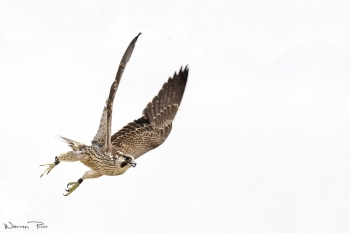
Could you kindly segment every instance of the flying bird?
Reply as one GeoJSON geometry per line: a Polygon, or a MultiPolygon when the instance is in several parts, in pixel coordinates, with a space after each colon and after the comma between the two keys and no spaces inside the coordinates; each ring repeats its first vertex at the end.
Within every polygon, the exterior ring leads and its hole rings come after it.
{"type": "Polygon", "coordinates": [[[68,183],[65,196],[69,195],[80,186],[85,179],[97,178],[104,175],[111,176],[115,176],[123,174],[131,167],[137,166],[135,160],[147,152],[161,145],[168,137],[172,129],[172,124],[181,102],[186,86],[189,69],[186,65],[184,69],[181,67],[179,72],[174,74],[162,87],[158,94],[144,109],[141,117],[129,123],[116,133],[111,136],[112,111],[114,98],[118,88],[124,70],[131,56],[137,40],[141,33],[139,33],[131,42],[125,52],[119,65],[115,80],[111,86],[108,98],[105,105],[97,132],[89,146],[62,136],[58,137],[69,145],[72,150],[61,154],[55,157],[55,162],[39,166],[47,166],[46,170],[42,173],[40,177],[48,173],[61,162],[72,162],[79,161],[91,169],[85,172],[81,178],[76,182],[72,182],[68,183]]]}

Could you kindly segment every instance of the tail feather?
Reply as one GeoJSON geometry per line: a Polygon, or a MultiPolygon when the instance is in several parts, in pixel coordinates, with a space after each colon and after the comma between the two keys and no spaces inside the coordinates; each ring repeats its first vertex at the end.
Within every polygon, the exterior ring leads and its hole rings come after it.
{"type": "Polygon", "coordinates": [[[82,147],[85,146],[84,144],[77,142],[68,138],[64,137],[60,135],[55,135],[56,138],[68,144],[68,146],[69,146],[75,151],[81,151],[82,147]]]}

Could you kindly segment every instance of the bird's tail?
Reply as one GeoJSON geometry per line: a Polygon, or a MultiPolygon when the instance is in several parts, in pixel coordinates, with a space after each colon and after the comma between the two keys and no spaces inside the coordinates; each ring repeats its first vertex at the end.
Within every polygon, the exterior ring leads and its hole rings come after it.
{"type": "Polygon", "coordinates": [[[55,135],[56,138],[66,143],[75,151],[81,151],[82,147],[86,146],[83,144],[70,139],[59,135],[55,135]]]}

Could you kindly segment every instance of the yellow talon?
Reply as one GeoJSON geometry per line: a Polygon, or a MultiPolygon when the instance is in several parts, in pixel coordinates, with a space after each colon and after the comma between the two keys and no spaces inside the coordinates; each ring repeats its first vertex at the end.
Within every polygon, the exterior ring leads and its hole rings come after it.
{"type": "Polygon", "coordinates": [[[67,184],[67,190],[66,188],[67,193],[62,195],[67,196],[69,195],[78,188],[83,181],[83,179],[79,179],[78,182],[71,182],[67,184]]]}
{"type": "Polygon", "coordinates": [[[39,165],[42,166],[48,166],[45,171],[41,174],[40,179],[45,173],[48,174],[49,174],[52,169],[57,165],[60,163],[56,155],[55,160],[55,162],[54,163],[39,165]]]}

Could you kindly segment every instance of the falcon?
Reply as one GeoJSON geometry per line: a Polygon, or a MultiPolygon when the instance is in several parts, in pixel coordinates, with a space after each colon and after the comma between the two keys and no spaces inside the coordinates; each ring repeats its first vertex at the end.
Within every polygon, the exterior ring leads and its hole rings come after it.
{"type": "Polygon", "coordinates": [[[97,178],[103,176],[115,176],[124,174],[129,168],[137,166],[135,160],[147,152],[161,145],[168,137],[172,129],[172,124],[181,102],[186,86],[189,69],[187,65],[184,69],[181,67],[179,72],[174,74],[162,87],[158,94],[144,109],[141,117],[128,124],[111,136],[112,111],[114,98],[118,88],[124,70],[131,56],[137,40],[141,33],[139,33],[131,42],[125,52],[119,65],[115,80],[111,86],[108,98],[104,107],[98,130],[90,145],[86,145],[62,136],[58,137],[69,145],[72,150],[61,154],[55,157],[55,162],[39,166],[47,166],[41,177],[45,174],[49,174],[52,169],[62,162],[72,162],[79,161],[91,169],[85,172],[81,178],[76,182],[71,182],[67,184],[65,196],[69,195],[80,186],[85,179],[97,178]]]}

